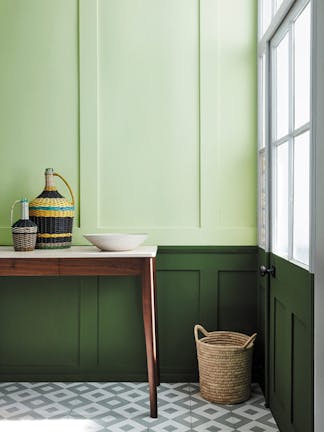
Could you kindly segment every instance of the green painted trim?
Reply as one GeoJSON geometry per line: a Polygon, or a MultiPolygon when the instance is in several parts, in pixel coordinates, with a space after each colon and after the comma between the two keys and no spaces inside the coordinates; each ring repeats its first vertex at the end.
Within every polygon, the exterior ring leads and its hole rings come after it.
{"type": "MultiPolygon", "coordinates": [[[[83,221],[81,228],[73,226],[72,245],[89,245],[89,243],[83,236],[83,234],[95,232],[99,233],[112,232],[149,232],[149,236],[145,244],[156,244],[160,247],[169,247],[170,245],[186,247],[214,247],[215,244],[219,247],[246,247],[256,247],[256,227],[246,228],[219,228],[211,232],[205,229],[181,229],[180,231],[176,229],[149,229],[145,226],[138,230],[133,227],[123,228],[96,229],[90,224],[86,225],[83,221]],[[241,245],[237,244],[239,238],[241,245]]],[[[0,227],[0,245],[12,245],[11,229],[8,225],[7,227],[0,227]]],[[[88,219],[82,214],[82,204],[81,209],[82,221],[88,219]]]]}
{"type": "MultiPolygon", "coordinates": [[[[174,254],[183,253],[181,254],[197,253],[201,254],[204,253],[208,254],[221,253],[245,253],[250,253],[254,254],[257,253],[257,246],[253,245],[219,245],[215,243],[214,245],[193,244],[185,245],[174,245],[170,244],[164,245],[159,245],[159,243],[155,243],[158,245],[158,254],[174,254]]],[[[91,245],[83,236],[83,234],[91,231],[83,228],[73,227],[72,241],[72,245],[91,245]]],[[[10,227],[0,227],[0,244],[3,245],[9,246],[13,244],[12,240],[11,229],[10,227]]],[[[154,244],[151,238],[149,237],[145,244],[150,245],[154,244]]]]}
{"type": "Polygon", "coordinates": [[[235,253],[249,254],[247,253],[256,254],[257,252],[257,246],[158,246],[158,255],[161,254],[193,254],[197,253],[198,254],[237,254],[235,253]]]}
{"type": "MultiPolygon", "coordinates": [[[[129,374],[125,373],[121,374],[111,374],[109,373],[105,374],[101,373],[97,374],[84,372],[86,373],[72,374],[59,373],[57,374],[41,374],[37,373],[25,374],[1,374],[0,378],[0,382],[42,382],[46,381],[59,382],[80,382],[84,381],[93,382],[121,382],[125,381],[134,382],[146,382],[148,379],[146,374],[129,374]]],[[[187,373],[161,373],[161,382],[198,382],[198,378],[197,374],[187,373]]]]}

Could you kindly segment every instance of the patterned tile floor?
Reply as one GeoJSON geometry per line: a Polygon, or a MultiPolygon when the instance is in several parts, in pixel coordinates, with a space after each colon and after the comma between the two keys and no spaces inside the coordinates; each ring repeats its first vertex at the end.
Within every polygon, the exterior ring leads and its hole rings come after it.
{"type": "Polygon", "coordinates": [[[148,416],[149,408],[147,383],[98,383],[86,382],[84,383],[0,383],[0,432],[86,432],[90,431],[133,432],[149,431],[162,432],[184,432],[188,431],[203,432],[277,432],[278,428],[269,410],[264,407],[264,399],[258,385],[252,385],[252,393],[250,401],[236,405],[217,405],[206,402],[200,395],[198,383],[162,383],[158,391],[158,405],[159,415],[158,419],[153,419],[148,416]]]}

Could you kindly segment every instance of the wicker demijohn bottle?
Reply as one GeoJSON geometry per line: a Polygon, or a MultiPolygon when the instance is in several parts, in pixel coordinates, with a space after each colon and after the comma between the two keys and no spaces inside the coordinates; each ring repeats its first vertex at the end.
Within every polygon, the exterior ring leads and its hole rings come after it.
{"type": "Polygon", "coordinates": [[[38,231],[36,244],[36,248],[48,249],[59,248],[68,248],[71,246],[73,221],[74,215],[74,196],[71,187],[63,177],[59,174],[54,172],[52,168],[45,169],[45,188],[43,192],[29,204],[30,218],[38,227],[38,231]],[[71,202],[64,198],[57,190],[54,184],[54,176],[61,178],[68,188],[71,195],[71,202]]]}
{"type": "Polygon", "coordinates": [[[13,243],[15,251],[31,251],[35,249],[37,230],[37,225],[29,219],[28,202],[27,198],[23,198],[14,202],[11,209],[11,220],[13,243]],[[21,203],[21,218],[13,224],[13,214],[16,203],[21,203]]]}

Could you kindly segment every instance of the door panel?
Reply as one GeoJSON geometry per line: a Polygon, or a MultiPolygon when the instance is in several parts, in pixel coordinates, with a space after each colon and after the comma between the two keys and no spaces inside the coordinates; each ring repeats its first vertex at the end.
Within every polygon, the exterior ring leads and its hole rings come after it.
{"type": "Polygon", "coordinates": [[[297,431],[303,431],[307,430],[309,420],[305,414],[305,389],[307,389],[308,379],[312,378],[311,374],[306,374],[300,372],[302,371],[306,371],[310,368],[307,362],[307,356],[305,356],[305,347],[307,347],[308,335],[306,325],[294,313],[292,316],[292,414],[291,412],[292,421],[297,431]]]}
{"type": "Polygon", "coordinates": [[[275,296],[273,299],[273,309],[272,314],[273,324],[273,344],[272,349],[273,363],[271,369],[271,376],[273,381],[272,392],[276,396],[278,403],[283,410],[289,410],[289,395],[288,382],[286,378],[289,374],[289,348],[287,342],[289,339],[288,313],[284,303],[280,302],[275,296]]]}
{"type": "Polygon", "coordinates": [[[280,429],[285,432],[311,432],[313,428],[313,410],[312,406],[313,394],[313,352],[312,348],[313,332],[313,277],[308,271],[273,254],[270,254],[270,264],[276,268],[275,277],[270,278],[270,370],[270,406],[280,429]]]}

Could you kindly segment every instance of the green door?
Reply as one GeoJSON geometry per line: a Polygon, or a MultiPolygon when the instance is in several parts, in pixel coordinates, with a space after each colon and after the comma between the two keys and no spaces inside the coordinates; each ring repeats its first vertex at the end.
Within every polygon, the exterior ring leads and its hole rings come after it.
{"type": "Polygon", "coordinates": [[[282,432],[311,432],[313,428],[313,321],[312,313],[313,305],[313,277],[308,271],[274,254],[270,254],[270,268],[275,269],[275,275],[270,275],[269,306],[270,315],[269,374],[269,405],[282,432]]]}
{"type": "Polygon", "coordinates": [[[301,0],[295,4],[270,41],[266,53],[261,60],[262,95],[265,112],[270,112],[263,125],[265,132],[260,134],[259,157],[259,243],[261,247],[259,255],[260,276],[259,280],[261,325],[258,325],[264,338],[265,372],[264,390],[267,402],[276,420],[281,432],[313,432],[313,276],[311,272],[311,217],[311,121],[310,100],[311,78],[311,1],[301,0]]]}

